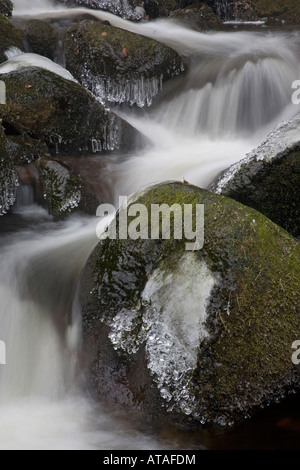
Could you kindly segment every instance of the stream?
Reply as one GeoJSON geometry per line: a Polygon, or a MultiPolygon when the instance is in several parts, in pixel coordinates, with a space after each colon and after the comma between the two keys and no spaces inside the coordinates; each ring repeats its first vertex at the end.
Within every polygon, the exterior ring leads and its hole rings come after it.
{"type": "MultiPolygon", "coordinates": [[[[290,418],[291,411],[296,409],[297,400],[292,398],[282,405],[263,411],[255,418],[225,436],[213,436],[206,431],[184,433],[174,429],[153,429],[148,425],[135,421],[96,402],[87,388],[84,373],[78,366],[78,355],[81,339],[80,311],[77,300],[77,289],[80,273],[98,240],[96,232],[97,217],[73,215],[63,222],[53,222],[45,210],[36,204],[32,193],[20,188],[13,212],[0,219],[0,339],[6,344],[6,365],[0,365],[0,449],[152,449],[241,449],[254,447],[277,448],[281,446],[296,446],[300,428],[286,426],[287,419],[292,421],[300,415],[300,409],[290,418]]],[[[151,107],[136,108],[115,105],[111,108],[145,137],[144,147],[128,154],[101,157],[102,178],[109,182],[111,192],[116,201],[122,195],[128,195],[149,184],[167,180],[186,180],[206,189],[221,172],[261,144],[276,125],[295,116],[299,109],[291,103],[291,85],[300,75],[300,31],[289,30],[271,31],[263,26],[226,32],[198,33],[163,19],[141,24],[127,21],[110,13],[88,10],[89,14],[108,21],[113,25],[163,42],[184,56],[189,65],[188,71],[165,86],[151,107]]],[[[36,1],[16,0],[13,21],[31,18],[66,18],[88,12],[85,8],[70,9],[53,6],[50,0],[36,1]]],[[[28,61],[38,66],[43,58],[33,57],[28,61]]],[[[90,159],[97,161],[98,155],[90,155],[90,159]]]]}

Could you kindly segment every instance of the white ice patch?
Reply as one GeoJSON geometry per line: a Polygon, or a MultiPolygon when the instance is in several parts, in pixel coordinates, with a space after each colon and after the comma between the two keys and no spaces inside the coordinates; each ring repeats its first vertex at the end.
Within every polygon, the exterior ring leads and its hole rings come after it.
{"type": "Polygon", "coordinates": [[[185,253],[179,261],[176,269],[165,269],[160,268],[153,272],[146,285],[142,295],[142,304],[146,307],[144,311],[120,311],[110,324],[111,328],[110,337],[115,349],[122,349],[129,353],[134,353],[138,350],[141,343],[145,342],[149,370],[153,376],[162,397],[168,404],[168,409],[172,410],[174,406],[179,407],[187,416],[195,412],[193,404],[195,399],[189,387],[190,376],[197,364],[197,354],[202,340],[209,336],[205,326],[209,297],[216,280],[204,261],[199,261],[194,253],[185,253]],[[142,323],[138,333],[133,332],[138,320],[142,323]]]}
{"type": "Polygon", "coordinates": [[[32,53],[24,53],[16,54],[16,49],[14,48],[11,50],[9,50],[5,53],[7,57],[11,57],[7,61],[0,65],[0,74],[6,74],[28,67],[38,67],[49,71],[58,75],[67,80],[72,81],[78,83],[71,74],[63,67],[55,63],[49,59],[40,55],[32,53]]]}

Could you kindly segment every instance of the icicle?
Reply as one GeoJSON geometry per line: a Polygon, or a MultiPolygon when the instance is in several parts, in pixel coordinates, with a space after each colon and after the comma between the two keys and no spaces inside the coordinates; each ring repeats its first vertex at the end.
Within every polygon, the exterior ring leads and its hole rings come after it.
{"type": "Polygon", "coordinates": [[[120,104],[123,103],[127,103],[131,106],[136,105],[141,108],[152,105],[153,99],[162,89],[163,76],[148,78],[143,77],[133,80],[128,80],[114,81],[101,77],[95,77],[88,71],[84,73],[83,72],[81,80],[82,84],[91,91],[102,104],[107,102],[120,104]]]}

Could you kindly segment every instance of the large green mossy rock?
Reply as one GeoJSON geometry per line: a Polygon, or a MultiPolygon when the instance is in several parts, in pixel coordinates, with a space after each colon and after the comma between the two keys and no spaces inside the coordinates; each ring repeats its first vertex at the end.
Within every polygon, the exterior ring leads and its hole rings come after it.
{"type": "MultiPolygon", "coordinates": [[[[179,183],[166,183],[151,187],[133,197],[132,202],[143,204],[150,210],[151,204],[191,204],[195,210],[196,204],[204,204],[204,247],[197,251],[186,251],[185,240],[177,240],[171,234],[171,240],[131,239],[102,239],[90,257],[82,277],[80,296],[84,337],[83,351],[92,386],[99,398],[136,413],[149,421],[162,421],[185,427],[207,426],[225,428],[250,416],[259,408],[282,399],[287,392],[299,389],[299,368],[292,363],[292,344],[300,335],[299,319],[300,243],[260,213],[229,198],[217,195],[193,186],[179,183]]],[[[133,222],[135,218],[128,218],[128,225],[133,222]]]]}
{"type": "Polygon", "coordinates": [[[5,53],[8,49],[12,47],[16,47],[23,50],[23,46],[22,33],[12,25],[9,21],[4,15],[0,13],[0,63],[7,60],[5,53]]]}
{"type": "Polygon", "coordinates": [[[72,25],[68,30],[65,36],[66,66],[75,78],[87,87],[96,95],[104,101],[112,102],[136,104],[141,107],[152,102],[153,97],[159,93],[163,82],[181,73],[183,69],[182,60],[175,51],[156,41],[100,22],[84,20],[77,24],[72,25]]]}
{"type": "Polygon", "coordinates": [[[121,146],[134,141],[130,126],[113,114],[108,112],[94,97],[91,93],[75,82],[64,78],[47,70],[34,67],[29,67],[6,74],[2,74],[1,79],[6,83],[6,104],[0,105],[0,115],[3,120],[3,125],[9,129],[10,134],[18,135],[27,134],[47,144],[52,153],[89,153],[97,151],[108,151],[117,149],[121,146]]]}

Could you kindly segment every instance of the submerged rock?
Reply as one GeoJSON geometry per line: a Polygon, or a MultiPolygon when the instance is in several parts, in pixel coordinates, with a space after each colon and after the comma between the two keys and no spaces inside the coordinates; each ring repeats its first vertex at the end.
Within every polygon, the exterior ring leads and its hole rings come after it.
{"type": "Polygon", "coordinates": [[[300,192],[300,147],[299,132],[300,114],[291,120],[280,124],[257,149],[255,149],[241,161],[235,164],[223,173],[217,182],[213,184],[211,189],[217,193],[225,195],[257,210],[282,227],[295,237],[300,239],[300,212],[299,208],[300,192]]]}
{"type": "Polygon", "coordinates": [[[6,58],[5,52],[12,47],[16,47],[23,51],[22,32],[15,28],[4,15],[0,13],[0,64],[8,59],[6,58]]]}
{"type": "MultiPolygon", "coordinates": [[[[143,239],[127,239],[117,231],[116,239],[103,238],[90,256],[82,276],[80,296],[84,337],[83,342],[83,353],[91,384],[100,399],[133,412],[150,421],[166,422],[190,428],[204,425],[224,429],[250,416],[259,408],[279,400],[288,392],[299,388],[299,372],[292,362],[292,344],[299,335],[299,243],[285,231],[258,212],[235,201],[187,184],[167,183],[148,188],[130,199],[129,208],[134,203],[143,204],[151,213],[152,204],[180,204],[191,204],[195,212],[196,204],[204,204],[204,247],[196,251],[186,251],[186,243],[172,229],[170,240],[150,239],[144,234],[143,239]]],[[[154,219],[149,219],[147,214],[137,220],[132,215],[125,224],[119,224],[125,214],[121,211],[111,226],[141,230],[146,221],[154,228],[154,219]]],[[[133,214],[137,215],[142,206],[136,206],[133,214]]]]}
{"type": "Polygon", "coordinates": [[[3,120],[3,125],[9,128],[10,135],[21,135],[26,134],[45,143],[52,153],[86,153],[115,150],[122,146],[133,144],[135,133],[132,128],[112,113],[108,112],[90,93],[77,83],[66,79],[47,70],[36,67],[27,67],[0,76],[5,83],[7,100],[6,104],[0,106],[0,115],[3,120]]]}
{"type": "Polygon", "coordinates": [[[86,20],[71,26],[65,35],[66,67],[78,80],[104,102],[111,102],[135,104],[141,107],[151,104],[153,97],[157,95],[161,88],[163,82],[181,73],[183,69],[182,60],[175,51],[157,41],[99,22],[86,20]]]}

